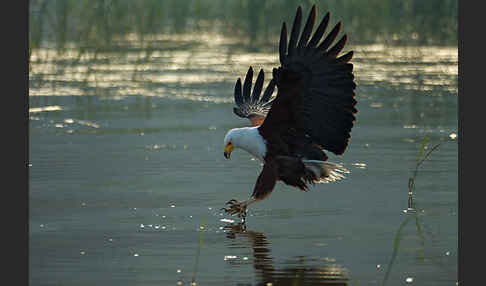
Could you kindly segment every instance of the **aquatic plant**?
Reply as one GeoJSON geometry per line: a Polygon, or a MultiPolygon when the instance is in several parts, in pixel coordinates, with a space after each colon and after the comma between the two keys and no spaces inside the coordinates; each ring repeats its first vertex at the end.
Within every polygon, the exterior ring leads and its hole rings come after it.
{"type": "Polygon", "coordinates": [[[415,187],[415,180],[417,176],[419,168],[432,152],[434,151],[439,147],[440,143],[434,146],[423,156],[429,134],[427,133],[424,137],[418,156],[415,168],[413,174],[413,176],[409,178],[408,187],[409,191],[408,192],[408,210],[413,210],[413,195],[415,187]]]}
{"type": "Polygon", "coordinates": [[[205,228],[206,222],[206,218],[203,218],[203,220],[202,224],[200,228],[199,242],[196,257],[194,270],[193,272],[191,285],[196,285],[196,276],[198,268],[199,262],[200,252],[202,247],[203,241],[203,233],[205,228]]]}

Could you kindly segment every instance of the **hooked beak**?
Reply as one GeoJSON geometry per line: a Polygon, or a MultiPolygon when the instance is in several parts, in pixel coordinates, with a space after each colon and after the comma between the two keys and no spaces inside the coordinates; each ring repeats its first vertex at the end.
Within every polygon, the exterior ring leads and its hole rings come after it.
{"type": "Polygon", "coordinates": [[[230,142],[225,146],[224,151],[224,155],[226,159],[230,159],[230,157],[231,153],[234,148],[232,143],[230,142]]]}

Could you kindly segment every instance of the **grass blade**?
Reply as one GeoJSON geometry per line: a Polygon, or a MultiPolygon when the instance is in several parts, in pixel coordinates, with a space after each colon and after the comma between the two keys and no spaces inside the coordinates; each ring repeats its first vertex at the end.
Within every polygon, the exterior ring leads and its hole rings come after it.
{"type": "Polygon", "coordinates": [[[200,253],[201,247],[202,249],[203,238],[203,234],[205,227],[206,222],[206,218],[203,218],[202,227],[201,225],[200,230],[199,243],[196,256],[195,266],[192,278],[192,284],[190,285],[195,285],[196,277],[197,272],[198,268],[200,253]]]}
{"type": "Polygon", "coordinates": [[[395,236],[394,245],[394,246],[391,259],[388,265],[387,270],[384,277],[382,285],[386,285],[387,280],[392,269],[395,259],[396,258],[402,237],[401,233],[404,228],[408,223],[411,217],[407,215],[407,218],[403,221],[398,230],[395,236]]]}

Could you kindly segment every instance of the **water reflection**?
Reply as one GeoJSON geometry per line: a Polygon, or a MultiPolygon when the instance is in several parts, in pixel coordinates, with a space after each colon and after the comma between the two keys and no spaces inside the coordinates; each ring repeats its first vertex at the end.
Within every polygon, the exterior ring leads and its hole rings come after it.
{"type": "Polygon", "coordinates": [[[250,261],[252,263],[259,281],[256,285],[262,285],[266,286],[273,285],[338,285],[348,285],[348,276],[347,269],[337,264],[323,263],[323,261],[318,261],[316,266],[315,259],[311,259],[306,257],[298,257],[290,259],[283,263],[285,266],[281,267],[274,262],[271,253],[271,244],[264,233],[250,230],[247,229],[246,224],[242,223],[228,224],[223,228],[226,232],[227,238],[233,240],[239,237],[246,239],[244,243],[236,242],[230,247],[240,248],[249,246],[245,243],[249,241],[253,256],[252,258],[243,257],[243,260],[238,260],[231,256],[225,257],[225,260],[231,265],[236,265],[250,261]]]}

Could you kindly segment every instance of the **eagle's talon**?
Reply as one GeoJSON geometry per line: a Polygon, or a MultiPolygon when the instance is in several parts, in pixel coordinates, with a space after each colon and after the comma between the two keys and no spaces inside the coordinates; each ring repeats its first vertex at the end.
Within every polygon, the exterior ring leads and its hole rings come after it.
{"type": "Polygon", "coordinates": [[[225,204],[229,205],[233,205],[238,202],[237,200],[233,199],[229,201],[225,204]]]}
{"type": "Polygon", "coordinates": [[[225,203],[230,207],[226,208],[222,208],[226,213],[230,215],[234,215],[237,214],[239,218],[245,219],[246,217],[246,213],[248,204],[245,202],[240,202],[234,199],[233,199],[225,203]]]}

